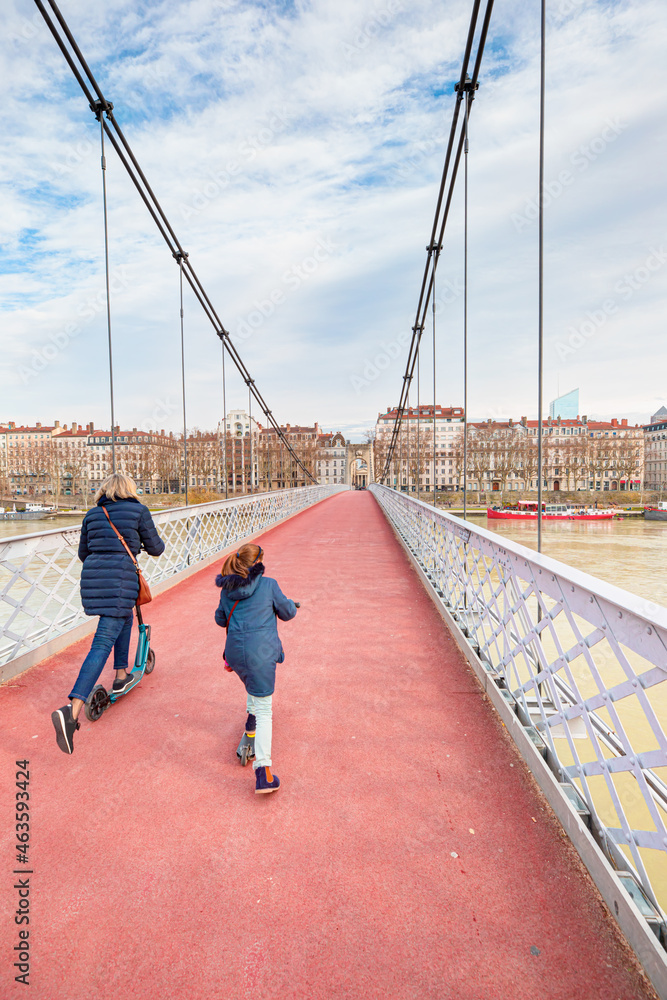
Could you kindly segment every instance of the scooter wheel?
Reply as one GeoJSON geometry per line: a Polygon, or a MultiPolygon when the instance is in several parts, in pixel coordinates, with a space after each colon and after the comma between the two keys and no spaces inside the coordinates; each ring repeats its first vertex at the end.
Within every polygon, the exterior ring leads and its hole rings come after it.
{"type": "Polygon", "coordinates": [[[246,745],[241,748],[241,751],[239,755],[240,759],[241,766],[245,767],[249,761],[249,746],[246,745]]]}
{"type": "Polygon", "coordinates": [[[94,722],[98,720],[108,706],[109,702],[109,697],[107,692],[103,685],[97,685],[90,694],[84,706],[85,715],[89,721],[94,722]]]}
{"type": "Polygon", "coordinates": [[[149,674],[153,671],[155,664],[155,652],[151,649],[149,649],[144,673],[149,674]]]}

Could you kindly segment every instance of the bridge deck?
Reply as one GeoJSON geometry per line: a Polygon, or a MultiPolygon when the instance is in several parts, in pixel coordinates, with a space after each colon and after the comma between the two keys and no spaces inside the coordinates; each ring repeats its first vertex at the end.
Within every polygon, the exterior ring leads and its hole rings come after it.
{"type": "MultiPolygon", "coordinates": [[[[222,631],[212,621],[218,593],[208,568],[157,599],[148,610],[158,662],[154,673],[94,725],[84,720],[71,759],[56,749],[49,712],[63,701],[89,641],[78,643],[29,671],[0,691],[0,722],[5,760],[31,758],[33,900],[31,994],[34,1000],[145,997],[235,1000],[390,998],[427,1000],[557,1000],[653,997],[577,857],[555,822],[369,493],[350,493],[333,497],[264,535],[267,571],[303,606],[296,620],[280,627],[288,659],[279,671],[274,713],[274,766],[284,785],[275,796],[254,796],[252,770],[239,767],[234,753],[245,716],[242,686],[221,668],[222,631]]],[[[1,831],[5,865],[1,920],[8,931],[16,903],[7,872],[12,840],[6,820],[1,831]]],[[[20,996],[5,948],[0,975],[3,997],[20,996]]],[[[1,815],[10,815],[12,767],[4,764],[1,815]]]]}

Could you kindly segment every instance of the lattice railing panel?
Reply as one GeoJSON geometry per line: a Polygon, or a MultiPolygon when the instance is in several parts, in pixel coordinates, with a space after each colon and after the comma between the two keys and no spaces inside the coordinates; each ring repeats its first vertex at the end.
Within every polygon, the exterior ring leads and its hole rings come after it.
{"type": "Polygon", "coordinates": [[[587,804],[598,838],[617,867],[633,870],[653,904],[667,906],[667,618],[667,610],[393,490],[374,484],[371,490],[429,578],[432,585],[525,724],[535,726],[546,746],[546,756],[561,778],[577,788],[587,804]]]}
{"type": "MultiPolygon", "coordinates": [[[[80,532],[78,527],[47,531],[0,541],[0,664],[6,663],[27,651],[35,648],[86,620],[79,598],[80,563],[77,554],[80,532]]],[[[153,519],[166,545],[165,552],[157,560],[142,554],[139,561],[149,583],[157,584],[254,533],[331,495],[347,488],[340,486],[313,486],[245,497],[156,513],[153,519]]]]}

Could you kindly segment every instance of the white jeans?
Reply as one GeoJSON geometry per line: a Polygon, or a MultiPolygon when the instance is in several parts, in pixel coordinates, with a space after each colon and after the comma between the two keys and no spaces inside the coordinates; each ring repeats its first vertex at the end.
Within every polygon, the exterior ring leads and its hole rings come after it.
{"type": "Polygon", "coordinates": [[[256,720],[255,753],[255,758],[252,768],[256,769],[261,766],[271,766],[272,722],[272,695],[264,697],[258,697],[247,694],[247,712],[254,715],[256,720]]]}

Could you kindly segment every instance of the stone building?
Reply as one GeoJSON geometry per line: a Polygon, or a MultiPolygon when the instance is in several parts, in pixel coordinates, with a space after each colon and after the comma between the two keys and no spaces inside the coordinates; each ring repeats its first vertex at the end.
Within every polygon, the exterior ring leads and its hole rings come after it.
{"type": "Polygon", "coordinates": [[[645,484],[647,489],[660,491],[667,490],[667,408],[663,406],[656,413],[651,416],[649,424],[643,427],[645,459],[645,484]]]}
{"type": "MultiPolygon", "coordinates": [[[[445,407],[431,404],[406,409],[402,422],[400,434],[394,452],[389,480],[389,484],[405,491],[416,492],[418,481],[420,490],[452,491],[459,487],[461,446],[463,430],[463,409],[459,407],[445,407]]],[[[397,408],[389,408],[383,413],[378,415],[375,431],[374,463],[379,477],[383,471],[397,413],[397,408]]]]}
{"type": "Polygon", "coordinates": [[[323,433],[318,436],[318,450],[316,460],[316,476],[318,483],[323,485],[334,484],[343,484],[348,482],[347,475],[348,460],[347,458],[348,444],[341,432],[334,433],[323,433]]]}
{"type": "MultiPolygon", "coordinates": [[[[571,419],[546,417],[542,425],[542,454],[543,488],[552,491],[590,490],[601,491],[639,489],[643,480],[644,430],[640,425],[629,425],[627,420],[593,421],[584,416],[571,419]]],[[[390,484],[410,492],[463,489],[463,412],[461,408],[435,408],[431,405],[407,410],[392,461],[390,484]]],[[[475,421],[467,424],[467,489],[475,492],[502,491],[538,491],[538,420],[519,419],[475,421]]],[[[379,416],[376,428],[376,467],[383,470],[397,410],[389,410],[379,416]]]]}

